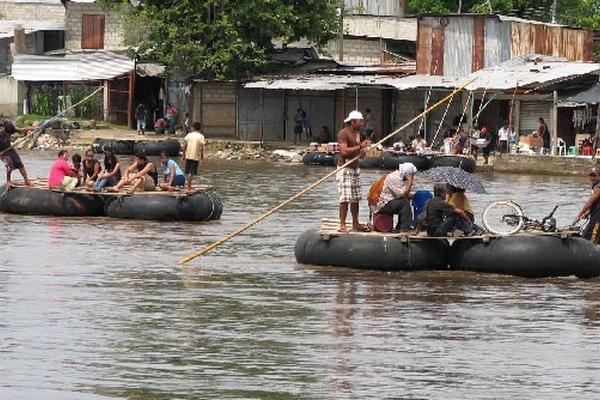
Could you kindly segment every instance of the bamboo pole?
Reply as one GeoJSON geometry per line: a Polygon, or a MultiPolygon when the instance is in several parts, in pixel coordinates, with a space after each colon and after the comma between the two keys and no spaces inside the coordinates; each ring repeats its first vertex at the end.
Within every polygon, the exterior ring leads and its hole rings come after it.
{"type": "MultiPolygon", "coordinates": [[[[270,216],[291,203],[309,191],[318,186],[342,169],[345,168],[360,158],[360,156],[356,156],[315,182],[260,216],[217,241],[207,246],[201,250],[183,259],[178,264],[185,265],[196,258],[201,256],[216,248],[247,230],[270,216]]],[[[402,131],[436,108],[448,101],[457,93],[461,91],[468,85],[477,79],[475,76],[462,85],[456,88],[448,95],[394,131],[383,138],[378,142],[368,146],[367,149],[371,149],[381,144],[393,136],[402,131]]]]}
{"type": "MultiPolygon", "coordinates": [[[[33,134],[39,136],[48,124],[64,115],[75,108],[82,104],[91,98],[99,92],[105,88],[102,86],[96,90],[74,105],[70,107],[59,113],[53,117],[47,120],[39,127],[33,130],[28,134],[24,137],[16,141],[10,148],[16,148],[26,142],[33,134]]],[[[32,144],[35,143],[36,137],[32,144]]]]}

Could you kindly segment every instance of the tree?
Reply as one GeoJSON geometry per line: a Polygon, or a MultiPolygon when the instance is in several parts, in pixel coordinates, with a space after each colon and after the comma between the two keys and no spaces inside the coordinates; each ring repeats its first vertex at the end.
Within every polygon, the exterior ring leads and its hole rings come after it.
{"type": "MultiPolygon", "coordinates": [[[[339,0],[140,0],[127,18],[126,27],[140,32],[125,37],[130,37],[128,45],[136,55],[157,60],[165,64],[169,71],[193,74],[209,79],[239,79],[261,70],[268,64],[269,54],[273,47],[273,39],[287,43],[304,39],[317,46],[323,46],[334,37],[339,27],[339,21],[336,13],[339,0]]],[[[112,8],[129,6],[129,0],[100,0],[101,5],[112,8]]]]}

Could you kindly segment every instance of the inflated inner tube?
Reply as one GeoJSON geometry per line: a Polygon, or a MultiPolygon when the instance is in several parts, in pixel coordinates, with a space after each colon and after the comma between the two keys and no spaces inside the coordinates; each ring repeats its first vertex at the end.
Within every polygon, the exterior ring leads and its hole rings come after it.
{"type": "Polygon", "coordinates": [[[430,168],[430,161],[427,156],[414,154],[398,153],[386,152],[383,156],[383,168],[389,170],[393,170],[398,169],[398,166],[403,163],[410,163],[414,164],[418,171],[422,171],[426,170],[430,168]]]}
{"type": "Polygon", "coordinates": [[[359,160],[359,164],[360,168],[383,168],[383,156],[378,156],[380,157],[366,157],[362,159],[359,160]]]}
{"type": "Polygon", "coordinates": [[[25,187],[17,187],[9,188],[5,185],[0,188],[0,211],[7,213],[29,215],[41,215],[75,217],[85,217],[100,216],[104,215],[104,202],[102,198],[93,194],[75,193],[66,193],[54,191],[45,188],[25,187]]]}
{"type": "Polygon", "coordinates": [[[222,203],[214,193],[210,192],[202,192],[188,196],[176,196],[156,194],[149,194],[126,196],[121,196],[108,199],[106,203],[106,215],[110,217],[126,219],[138,219],[172,221],[201,221],[218,220],[222,212],[222,203]]]}
{"type": "Polygon", "coordinates": [[[307,230],[297,240],[295,246],[295,255],[297,262],[304,264],[335,266],[377,270],[395,271],[402,270],[423,270],[446,269],[446,252],[449,246],[445,239],[413,239],[403,242],[400,238],[375,234],[342,234],[338,236],[326,237],[320,234],[318,230],[307,230]]]}
{"type": "Polygon", "coordinates": [[[144,154],[150,156],[157,156],[164,151],[168,156],[173,157],[178,156],[181,150],[181,146],[179,141],[174,139],[166,139],[168,140],[155,141],[151,141],[147,140],[134,142],[133,150],[133,154],[144,154]]]}
{"type": "Polygon", "coordinates": [[[101,139],[96,139],[92,142],[91,147],[94,153],[100,154],[109,152],[118,155],[129,155],[134,154],[134,141],[130,140],[123,140],[101,139]]]}
{"type": "Polygon", "coordinates": [[[335,166],[337,162],[338,157],[337,153],[335,154],[326,153],[318,152],[306,152],[303,157],[303,164],[308,165],[335,166]]]}
{"type": "Polygon", "coordinates": [[[431,168],[447,166],[460,168],[470,173],[474,172],[476,168],[476,162],[474,158],[464,156],[460,156],[437,156],[432,159],[430,164],[431,168]]]}
{"type": "Polygon", "coordinates": [[[595,277],[600,275],[600,251],[591,242],[579,237],[562,238],[558,236],[535,236],[510,236],[491,238],[488,243],[478,239],[458,240],[454,242],[449,253],[449,264],[452,269],[501,274],[514,275],[531,278],[536,278],[574,275],[583,278],[595,277]]]}

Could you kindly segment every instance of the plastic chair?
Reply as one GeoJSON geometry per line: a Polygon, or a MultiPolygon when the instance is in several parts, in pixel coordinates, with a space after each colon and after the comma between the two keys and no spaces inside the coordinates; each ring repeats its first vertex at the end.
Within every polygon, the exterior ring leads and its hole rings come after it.
{"type": "Polygon", "coordinates": [[[568,155],[575,156],[576,156],[580,153],[579,152],[578,146],[569,146],[568,149],[568,155]]]}
{"type": "Polygon", "coordinates": [[[582,150],[582,155],[592,156],[593,148],[590,146],[584,146],[582,150]]]}
{"type": "Polygon", "coordinates": [[[556,147],[557,151],[557,155],[561,156],[559,155],[565,156],[566,154],[566,145],[565,141],[561,138],[557,138],[557,143],[556,147]]]}

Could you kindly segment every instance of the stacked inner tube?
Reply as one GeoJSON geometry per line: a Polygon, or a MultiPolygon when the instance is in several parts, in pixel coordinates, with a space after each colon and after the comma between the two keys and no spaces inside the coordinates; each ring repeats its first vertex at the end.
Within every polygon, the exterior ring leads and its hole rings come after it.
{"type": "Polygon", "coordinates": [[[97,138],[92,142],[91,147],[94,152],[98,154],[106,153],[110,153],[118,155],[130,155],[134,154],[134,141],[130,140],[124,140],[102,139],[97,138]]]}
{"type": "Polygon", "coordinates": [[[43,215],[67,217],[91,217],[104,215],[104,202],[102,198],[93,194],[67,193],[54,191],[47,189],[28,187],[19,187],[9,188],[5,185],[0,188],[0,211],[7,213],[29,215],[43,215]]]}
{"type": "Polygon", "coordinates": [[[438,156],[431,158],[430,168],[439,167],[455,167],[460,168],[470,173],[474,172],[476,168],[476,162],[474,158],[468,157],[456,155],[457,156],[438,156]]]}
{"type": "Polygon", "coordinates": [[[208,191],[186,196],[175,196],[168,194],[140,194],[117,196],[109,196],[100,194],[72,192],[73,193],[53,191],[45,188],[23,187],[9,188],[5,185],[0,188],[0,212],[27,215],[42,215],[66,217],[90,217],[105,216],[117,218],[174,221],[203,221],[218,220],[222,214],[223,206],[219,198],[212,192],[208,191]]]}
{"type": "Polygon", "coordinates": [[[334,166],[337,164],[338,157],[339,157],[337,153],[333,154],[329,153],[317,152],[306,152],[303,157],[303,163],[306,165],[334,166]]]}
{"type": "Polygon", "coordinates": [[[188,196],[150,195],[146,194],[109,198],[106,203],[106,215],[109,217],[125,219],[161,220],[164,221],[203,221],[218,220],[221,215],[223,207],[221,202],[214,193],[208,192],[203,192],[188,196]]]}
{"type": "Polygon", "coordinates": [[[298,263],[308,264],[382,270],[391,271],[445,269],[446,265],[445,255],[449,246],[447,241],[443,239],[437,240],[428,239],[403,242],[400,238],[380,235],[343,235],[327,237],[320,234],[318,230],[307,230],[297,240],[295,246],[295,256],[298,263]]]}
{"type": "Polygon", "coordinates": [[[452,269],[490,273],[514,275],[531,278],[551,277],[576,275],[581,278],[590,278],[600,275],[600,252],[591,242],[579,237],[562,238],[558,236],[541,235],[537,236],[511,236],[492,238],[488,241],[476,239],[455,241],[449,253],[449,264],[452,269]]]}
{"type": "Polygon", "coordinates": [[[144,154],[148,156],[157,156],[164,151],[168,156],[173,157],[178,156],[181,150],[181,146],[178,140],[172,139],[166,139],[168,140],[154,141],[147,141],[149,140],[139,141],[135,142],[133,149],[133,154],[144,154]]]}
{"type": "Polygon", "coordinates": [[[398,169],[398,166],[403,163],[410,163],[414,164],[418,171],[423,171],[429,169],[431,166],[430,161],[428,157],[424,155],[411,154],[405,153],[401,153],[385,152],[383,156],[383,167],[387,170],[393,170],[398,169]]]}

